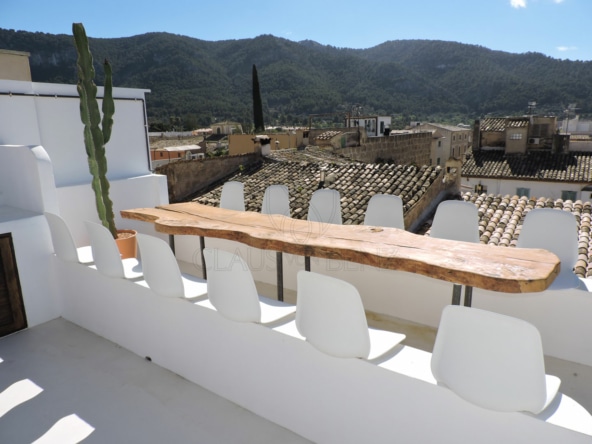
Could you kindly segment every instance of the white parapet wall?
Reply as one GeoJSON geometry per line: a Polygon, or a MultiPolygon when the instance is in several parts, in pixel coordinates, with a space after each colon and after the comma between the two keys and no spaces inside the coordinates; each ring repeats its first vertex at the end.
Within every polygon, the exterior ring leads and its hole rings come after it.
{"type": "Polygon", "coordinates": [[[63,299],[63,317],[140,355],[151,359],[154,363],[166,368],[257,414],[318,443],[403,442],[439,442],[522,443],[589,442],[590,436],[550,424],[522,413],[500,413],[476,407],[461,399],[446,388],[392,371],[363,360],[337,358],[325,355],[304,341],[258,324],[232,322],[212,310],[181,299],[170,299],[159,297],[147,288],[126,280],[106,278],[94,269],[78,264],[65,263],[54,257],[60,289],[63,299]]]}

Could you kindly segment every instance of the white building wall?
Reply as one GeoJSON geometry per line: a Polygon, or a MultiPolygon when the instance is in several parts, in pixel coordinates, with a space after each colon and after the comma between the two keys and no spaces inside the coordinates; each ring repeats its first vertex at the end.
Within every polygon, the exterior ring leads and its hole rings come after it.
{"type": "MultiPolygon", "coordinates": [[[[53,275],[49,268],[53,246],[43,212],[48,211],[62,215],[69,225],[78,246],[88,245],[88,238],[83,224],[84,220],[98,220],[83,139],[83,127],[79,114],[79,99],[74,85],[47,84],[0,80],[0,233],[12,233],[28,325],[33,326],[59,316],[61,309],[54,293],[53,275]]],[[[119,211],[140,206],[151,207],[168,203],[166,177],[150,174],[145,119],[144,90],[114,88],[116,108],[112,138],[107,147],[111,196],[116,214],[116,223],[119,228],[135,228],[136,223],[120,218],[119,211]]],[[[152,227],[144,227],[144,232],[155,233],[152,227]]]]}
{"type": "Polygon", "coordinates": [[[478,184],[487,187],[486,194],[516,195],[518,188],[530,188],[530,196],[535,198],[542,197],[549,198],[554,200],[562,198],[562,191],[575,191],[578,199],[586,201],[590,199],[590,193],[581,191],[585,185],[562,182],[527,181],[504,179],[471,178],[462,177],[461,182],[463,189],[473,191],[478,184]]]}
{"type": "MultiPolygon", "coordinates": [[[[47,152],[53,163],[56,186],[60,187],[90,182],[90,177],[83,137],[83,127],[79,112],[79,99],[75,85],[61,85],[0,80],[0,145],[42,145],[47,152]]],[[[114,88],[115,111],[112,137],[106,148],[109,168],[108,175],[109,179],[119,179],[148,174],[150,170],[144,96],[147,91],[127,88],[114,88]]],[[[98,92],[100,98],[103,90],[102,86],[98,92]]]]}

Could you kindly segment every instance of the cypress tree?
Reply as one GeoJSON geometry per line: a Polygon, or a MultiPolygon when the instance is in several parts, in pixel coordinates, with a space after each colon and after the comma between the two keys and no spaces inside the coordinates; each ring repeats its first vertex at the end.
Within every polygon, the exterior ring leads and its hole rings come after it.
{"type": "Polygon", "coordinates": [[[252,82],[253,104],[254,125],[254,129],[255,133],[259,132],[263,132],[265,129],[263,119],[263,112],[262,103],[259,84],[257,70],[255,65],[253,63],[252,76],[252,82]]]}

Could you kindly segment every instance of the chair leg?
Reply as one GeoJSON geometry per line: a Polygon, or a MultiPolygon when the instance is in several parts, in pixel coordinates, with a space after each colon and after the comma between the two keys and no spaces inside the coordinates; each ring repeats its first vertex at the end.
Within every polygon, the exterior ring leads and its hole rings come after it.
{"type": "Polygon", "coordinates": [[[310,258],[309,256],[305,256],[305,271],[311,271],[311,263],[310,258]]]}
{"type": "Polygon", "coordinates": [[[461,296],[462,286],[458,284],[453,284],[453,286],[452,305],[460,305],[461,296]]]}
{"type": "Polygon", "coordinates": [[[280,252],[276,252],[276,262],[277,284],[277,293],[278,301],[284,301],[283,292],[283,258],[281,250],[280,252]]]}
{"type": "Polygon", "coordinates": [[[205,238],[202,236],[200,236],[200,250],[201,254],[202,270],[203,279],[207,279],[207,273],[204,255],[203,253],[205,246],[205,238]]]}

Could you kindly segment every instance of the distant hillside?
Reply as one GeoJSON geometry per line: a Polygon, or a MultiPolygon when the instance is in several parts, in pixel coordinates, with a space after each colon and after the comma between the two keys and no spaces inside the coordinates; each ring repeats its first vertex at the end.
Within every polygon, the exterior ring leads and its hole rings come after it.
{"type": "MultiPolygon", "coordinates": [[[[257,66],[266,124],[307,124],[309,114],[347,112],[355,104],[361,105],[363,114],[377,113],[392,116],[399,125],[415,120],[428,120],[455,123],[471,121],[487,114],[495,115],[524,114],[529,101],[536,100],[538,112],[560,115],[569,103],[577,103],[580,114],[592,114],[592,63],[556,60],[538,53],[512,54],[454,42],[418,40],[390,41],[369,49],[358,50],[321,45],[313,41],[294,42],[268,35],[250,39],[211,42],[167,33],[150,33],[127,38],[107,39],[89,39],[96,63],[106,58],[112,61],[115,86],[151,89],[146,99],[150,128],[156,131],[172,127],[190,129],[209,125],[213,121],[233,120],[241,122],[244,128],[252,127],[251,71],[253,63],[257,66]]],[[[76,56],[71,36],[0,29],[0,48],[29,52],[33,80],[39,82],[76,83],[76,56]]],[[[328,120],[341,121],[339,117],[326,116],[328,120]]]]}

